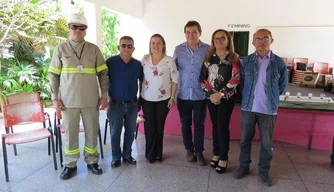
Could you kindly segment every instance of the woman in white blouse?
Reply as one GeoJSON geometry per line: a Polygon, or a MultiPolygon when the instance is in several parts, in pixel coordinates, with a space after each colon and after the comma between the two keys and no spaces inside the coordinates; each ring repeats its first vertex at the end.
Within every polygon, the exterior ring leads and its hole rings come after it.
{"type": "Polygon", "coordinates": [[[144,77],[142,85],[142,89],[141,96],[143,99],[142,107],[145,120],[144,126],[145,130],[146,146],[145,156],[150,163],[157,161],[162,162],[163,138],[165,121],[170,108],[174,105],[174,101],[175,97],[178,79],[179,75],[174,61],[172,57],[166,55],[166,46],[164,38],[159,34],[155,34],[151,37],[149,46],[150,53],[144,56],[141,62],[143,67],[144,77]]]}

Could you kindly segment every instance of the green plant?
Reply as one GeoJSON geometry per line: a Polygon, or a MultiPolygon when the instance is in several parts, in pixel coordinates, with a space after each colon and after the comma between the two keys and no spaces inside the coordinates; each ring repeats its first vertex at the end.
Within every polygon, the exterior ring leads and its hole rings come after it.
{"type": "Polygon", "coordinates": [[[37,50],[39,49],[45,51],[45,46],[55,46],[67,39],[67,30],[66,19],[64,19],[59,10],[59,6],[54,1],[44,0],[2,0],[0,4],[0,21],[1,25],[0,36],[0,43],[6,44],[12,42],[16,42],[18,41],[30,46],[37,50]]]}
{"type": "Polygon", "coordinates": [[[50,92],[49,81],[47,75],[48,67],[50,63],[50,58],[54,47],[67,39],[67,21],[63,17],[59,7],[55,1],[43,0],[2,0],[0,3],[0,47],[7,49],[13,53],[14,58],[5,59],[1,58],[0,91],[4,99],[6,95],[21,92],[39,92],[42,100],[46,101],[50,99],[50,92]]]}
{"type": "Polygon", "coordinates": [[[102,53],[103,55],[106,59],[113,55],[119,54],[118,53],[118,39],[117,37],[118,33],[116,29],[120,24],[119,18],[118,15],[107,10],[103,9],[102,12],[102,40],[103,38],[102,45],[102,53]]]}
{"type": "Polygon", "coordinates": [[[7,59],[1,59],[2,65],[2,69],[0,77],[0,88],[2,91],[2,95],[4,99],[6,95],[22,92],[39,92],[42,102],[50,100],[50,93],[49,80],[47,75],[48,71],[48,67],[51,59],[45,61],[41,61],[35,66],[28,64],[25,62],[21,62],[15,58],[11,58],[7,59]]]}

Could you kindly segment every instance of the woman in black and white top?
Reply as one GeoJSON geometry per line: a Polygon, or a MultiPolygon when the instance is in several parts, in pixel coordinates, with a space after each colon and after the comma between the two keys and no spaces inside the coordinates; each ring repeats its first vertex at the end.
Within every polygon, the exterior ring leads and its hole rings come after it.
{"type": "Polygon", "coordinates": [[[215,168],[217,173],[224,173],[227,167],[229,146],[230,139],[229,126],[231,116],[234,106],[234,98],[238,84],[240,83],[240,58],[234,51],[233,38],[226,30],[218,29],[213,33],[211,41],[211,46],[203,65],[200,77],[200,84],[207,98],[208,103],[208,107],[213,128],[212,132],[213,142],[213,149],[214,155],[210,162],[211,167],[215,168]]]}

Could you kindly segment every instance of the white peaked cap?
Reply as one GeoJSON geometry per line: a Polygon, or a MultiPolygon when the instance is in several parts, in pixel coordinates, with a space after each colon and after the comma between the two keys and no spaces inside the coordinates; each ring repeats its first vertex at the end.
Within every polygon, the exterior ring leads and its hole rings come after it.
{"type": "Polygon", "coordinates": [[[88,26],[87,24],[87,20],[85,16],[80,13],[74,13],[76,14],[72,14],[69,18],[69,20],[68,24],[76,23],[78,24],[82,24],[88,26]]]}

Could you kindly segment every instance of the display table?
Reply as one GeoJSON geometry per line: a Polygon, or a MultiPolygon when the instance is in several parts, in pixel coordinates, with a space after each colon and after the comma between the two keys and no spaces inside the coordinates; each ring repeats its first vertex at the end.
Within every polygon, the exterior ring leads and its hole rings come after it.
{"type": "MultiPolygon", "coordinates": [[[[322,102],[312,102],[312,100],[319,99],[319,94],[314,93],[316,89],[311,89],[314,96],[318,96],[312,99],[308,99],[306,96],[308,92],[306,87],[300,101],[285,100],[285,93],[281,96],[281,100],[274,131],[274,140],[285,142],[310,148],[329,150],[332,150],[332,142],[334,135],[334,101],[330,98],[334,95],[328,94],[322,102]],[[328,102],[329,97],[331,100],[328,102]]],[[[167,118],[165,126],[165,134],[176,135],[181,135],[181,125],[178,111],[175,105],[170,111],[167,118]]],[[[233,111],[230,124],[230,135],[231,139],[240,139],[241,133],[241,106],[237,103],[233,111]]],[[[212,126],[208,110],[205,122],[205,138],[212,139],[212,126]]],[[[290,95],[295,95],[293,91],[293,85],[289,85],[287,90],[291,91],[290,95]]],[[[139,130],[143,134],[143,124],[141,124],[139,130]]],[[[258,130],[255,135],[255,139],[259,138],[258,130]]],[[[297,87],[299,92],[300,87],[297,87]]]]}

